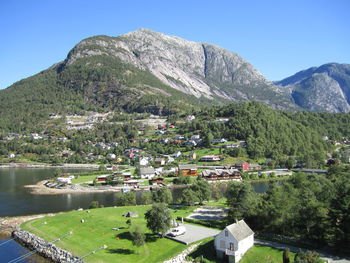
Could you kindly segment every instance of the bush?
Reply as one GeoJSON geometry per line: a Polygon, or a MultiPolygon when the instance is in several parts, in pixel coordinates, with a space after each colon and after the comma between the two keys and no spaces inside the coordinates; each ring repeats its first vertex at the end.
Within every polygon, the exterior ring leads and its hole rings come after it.
{"type": "Polygon", "coordinates": [[[100,205],[98,201],[92,201],[89,206],[89,209],[93,209],[101,207],[100,206],[100,205]]]}

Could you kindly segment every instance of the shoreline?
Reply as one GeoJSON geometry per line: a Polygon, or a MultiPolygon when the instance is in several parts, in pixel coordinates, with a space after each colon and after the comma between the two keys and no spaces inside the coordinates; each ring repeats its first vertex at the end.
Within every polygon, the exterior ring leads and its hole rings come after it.
{"type": "Polygon", "coordinates": [[[16,229],[23,223],[30,220],[37,219],[48,216],[53,216],[64,212],[58,212],[56,213],[50,213],[42,214],[28,215],[18,216],[0,217],[0,235],[7,238],[11,237],[12,232],[16,229]]]}
{"type": "MultiPolygon", "coordinates": [[[[98,193],[117,192],[121,192],[124,187],[112,188],[112,187],[104,189],[99,188],[87,187],[81,187],[77,189],[73,189],[65,188],[62,189],[52,188],[45,186],[45,183],[49,180],[43,180],[33,185],[26,185],[23,187],[29,190],[31,194],[38,195],[49,195],[66,194],[70,194],[75,193],[79,194],[86,193],[98,193]]],[[[144,187],[135,189],[137,191],[148,190],[150,190],[150,187],[144,187]]],[[[130,191],[133,191],[134,189],[130,189],[130,191]]]]}
{"type": "Polygon", "coordinates": [[[0,169],[19,168],[45,168],[53,168],[72,169],[92,169],[96,170],[99,169],[100,166],[96,164],[62,164],[58,165],[44,164],[22,163],[1,163],[0,165],[0,169]]]}

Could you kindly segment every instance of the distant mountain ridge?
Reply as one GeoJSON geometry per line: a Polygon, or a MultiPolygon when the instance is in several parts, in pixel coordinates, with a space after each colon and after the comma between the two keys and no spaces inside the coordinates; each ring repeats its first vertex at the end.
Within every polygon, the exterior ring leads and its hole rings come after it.
{"type": "Polygon", "coordinates": [[[71,64],[78,59],[95,55],[106,55],[118,58],[122,61],[134,66],[139,69],[148,71],[166,85],[184,93],[200,98],[225,100],[238,102],[243,101],[254,100],[266,103],[275,108],[287,109],[294,108],[286,91],[275,85],[259,73],[256,69],[237,54],[207,43],[197,43],[146,29],[140,29],[117,37],[98,36],[83,40],[70,52],[66,64],[71,64]]]}
{"type": "Polygon", "coordinates": [[[211,44],[194,42],[146,29],[140,29],[117,37],[95,36],[82,40],[68,54],[66,59],[35,75],[17,82],[6,89],[0,91],[0,129],[19,130],[44,123],[50,113],[75,113],[85,111],[107,111],[146,112],[162,115],[185,112],[193,108],[235,102],[255,101],[264,103],[275,109],[295,111],[303,109],[314,111],[349,112],[349,81],[348,65],[338,69],[322,71],[322,67],[313,68],[276,83],[269,81],[250,64],[237,54],[211,44]]]}
{"type": "Polygon", "coordinates": [[[313,67],[299,72],[289,77],[275,83],[290,88],[292,97],[295,103],[301,107],[308,110],[313,111],[338,112],[350,112],[350,64],[327,63],[319,67],[313,67]]]}

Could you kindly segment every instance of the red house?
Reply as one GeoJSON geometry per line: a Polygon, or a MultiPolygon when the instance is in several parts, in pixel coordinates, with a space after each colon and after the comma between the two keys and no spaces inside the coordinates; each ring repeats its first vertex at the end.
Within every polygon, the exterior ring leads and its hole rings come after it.
{"type": "Polygon", "coordinates": [[[248,171],[250,170],[250,166],[248,162],[242,161],[238,162],[235,165],[235,167],[241,171],[242,172],[248,171]]]}

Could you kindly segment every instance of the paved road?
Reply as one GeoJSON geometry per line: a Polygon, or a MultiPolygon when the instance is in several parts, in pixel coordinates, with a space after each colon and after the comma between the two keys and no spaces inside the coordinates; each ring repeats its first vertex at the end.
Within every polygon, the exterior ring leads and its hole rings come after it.
{"type": "MultiPolygon", "coordinates": [[[[255,239],[255,244],[256,244],[273,247],[279,249],[283,250],[287,248],[288,248],[293,252],[297,252],[301,249],[300,248],[285,244],[277,243],[277,242],[255,239]]],[[[320,254],[321,258],[325,260],[329,263],[350,263],[350,259],[342,258],[335,256],[329,254],[323,251],[319,250],[314,250],[320,254]]],[[[302,249],[300,250],[306,251],[306,249],[302,249]]]]}
{"type": "Polygon", "coordinates": [[[215,229],[189,224],[184,224],[180,223],[180,226],[185,226],[186,230],[186,234],[176,237],[172,238],[167,236],[169,238],[177,241],[182,243],[189,244],[205,238],[210,237],[217,235],[220,231],[215,229]]]}
{"type": "Polygon", "coordinates": [[[201,207],[196,209],[186,218],[197,219],[198,219],[210,221],[221,220],[227,217],[227,214],[229,209],[220,207],[201,207]]]}

